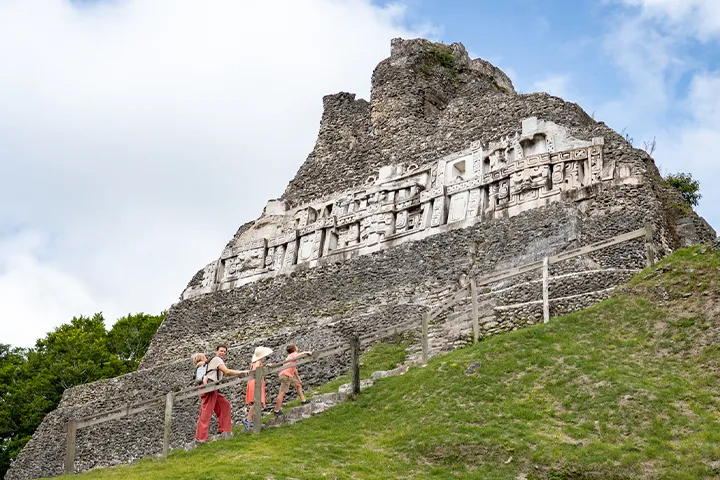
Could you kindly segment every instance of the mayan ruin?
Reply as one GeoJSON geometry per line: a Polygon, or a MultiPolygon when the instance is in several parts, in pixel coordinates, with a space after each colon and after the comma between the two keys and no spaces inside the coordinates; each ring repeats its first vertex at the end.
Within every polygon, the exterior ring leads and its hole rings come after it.
{"type": "MultiPolygon", "coordinates": [[[[483,59],[472,59],[463,45],[399,38],[392,40],[390,55],[372,71],[372,93],[367,101],[345,91],[325,96],[317,141],[304,163],[298,151],[298,171],[286,188],[253,219],[248,218],[226,245],[218,245],[216,258],[208,258],[171,306],[137,372],[68,389],[57,409],[47,415],[6,476],[10,480],[60,476],[64,471],[66,421],[185,388],[188,382],[188,359],[195,351],[214,351],[218,342],[229,344],[228,359],[248,358],[259,343],[274,349],[273,361],[282,360],[283,346],[291,340],[317,352],[347,338],[415,320],[475,279],[645,228],[651,228],[653,254],[661,259],[682,247],[715,240],[716,233],[702,217],[677,207],[679,194],[665,185],[651,155],[627,142],[622,135],[588,115],[579,105],[545,93],[519,94],[506,74],[483,59]]],[[[550,265],[549,308],[552,316],[575,312],[606,299],[612,291],[646,266],[646,242],[640,238],[550,265]]],[[[122,464],[159,453],[163,446],[163,406],[78,431],[75,472],[122,464]]],[[[538,271],[487,284],[479,292],[481,339],[543,322],[542,281],[538,271]]],[[[469,319],[449,312],[430,325],[431,353],[447,352],[468,343],[473,331],[469,319]]],[[[175,405],[170,448],[181,448],[193,438],[199,402],[195,400],[175,405]]],[[[303,369],[307,385],[320,385],[348,371],[350,358],[343,353],[334,362],[310,364],[303,369]]],[[[244,387],[233,386],[225,393],[231,401],[242,398],[244,387]]],[[[244,412],[233,408],[233,424],[240,421],[244,412]]],[[[407,350],[417,356],[420,347],[417,341],[407,350]]],[[[269,379],[268,390],[277,392],[277,382],[269,379]]]]}

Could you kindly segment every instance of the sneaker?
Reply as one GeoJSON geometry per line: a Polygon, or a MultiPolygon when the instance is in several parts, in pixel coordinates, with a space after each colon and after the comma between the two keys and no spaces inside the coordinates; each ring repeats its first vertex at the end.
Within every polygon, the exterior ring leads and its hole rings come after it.
{"type": "Polygon", "coordinates": [[[277,417],[286,415],[284,414],[285,413],[281,411],[283,410],[279,410],[277,411],[273,410],[273,414],[277,417]]]}
{"type": "Polygon", "coordinates": [[[195,443],[196,445],[201,444],[208,443],[208,440],[201,440],[195,439],[195,443]]]}
{"type": "Polygon", "coordinates": [[[302,401],[301,404],[302,406],[303,404],[303,406],[311,403],[311,401],[309,400],[304,400],[306,401],[302,401]]]}
{"type": "Polygon", "coordinates": [[[219,436],[220,439],[232,439],[233,437],[233,432],[229,431],[227,432],[221,432],[219,436]]]}
{"type": "Polygon", "coordinates": [[[254,423],[249,421],[246,419],[243,420],[244,427],[244,431],[248,432],[253,430],[254,424],[254,423]]]}

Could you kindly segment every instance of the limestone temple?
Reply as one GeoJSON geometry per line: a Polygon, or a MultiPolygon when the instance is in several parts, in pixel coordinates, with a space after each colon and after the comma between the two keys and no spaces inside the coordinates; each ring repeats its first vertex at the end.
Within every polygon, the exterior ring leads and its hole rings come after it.
{"type": "MultiPolygon", "coordinates": [[[[348,92],[325,96],[317,144],[279,199],[270,200],[259,218],[245,224],[209,264],[198,271],[169,312],[137,372],[67,390],[58,408],[47,416],[5,477],[10,480],[57,476],[63,473],[66,421],[156,397],[188,385],[192,369],[189,357],[195,351],[213,352],[218,342],[230,345],[227,361],[232,368],[247,368],[252,350],[261,344],[280,352],[288,341],[318,351],[344,340],[350,332],[363,334],[416,319],[472,279],[600,241],[653,224],[652,246],[660,258],[680,247],[713,240],[716,232],[700,217],[688,210],[679,194],[664,183],[651,157],[601,122],[589,117],[579,106],[544,93],[518,94],[506,74],[482,59],[471,59],[461,44],[446,45],[419,39],[394,39],[390,55],[372,73],[371,99],[363,100],[348,92]]],[[[551,265],[550,314],[563,315],[597,303],[645,266],[645,243],[639,239],[551,265]]],[[[75,471],[129,462],[158,453],[162,447],[164,409],[160,407],[78,430],[75,471]]],[[[483,338],[542,322],[541,282],[535,272],[489,284],[479,295],[483,338]]],[[[471,326],[452,311],[434,321],[430,335],[432,352],[445,351],[467,343],[471,326]]],[[[175,405],[170,446],[180,448],[192,439],[199,408],[197,399],[175,405]]],[[[349,358],[344,354],[302,369],[307,387],[321,384],[347,371],[349,358]]],[[[245,415],[242,405],[243,386],[227,388],[235,425],[245,415]]],[[[267,378],[270,398],[277,393],[277,378],[267,378]]],[[[276,352],[269,361],[283,358],[276,352]]]]}
{"type": "Polygon", "coordinates": [[[562,194],[614,179],[614,164],[611,158],[603,163],[603,136],[584,141],[571,137],[564,127],[532,117],[522,120],[521,131],[483,143],[477,140],[468,148],[420,166],[414,163],[387,165],[368,177],[364,185],[328,198],[321,198],[292,208],[283,200],[273,200],[268,203],[262,216],[232,244],[223,250],[221,257],[203,269],[201,285],[188,287],[181,298],[188,299],[220,289],[236,288],[252,281],[328,262],[342,261],[410,241],[414,241],[440,231],[440,227],[463,228],[480,221],[512,216],[560,200],[562,194]]]}

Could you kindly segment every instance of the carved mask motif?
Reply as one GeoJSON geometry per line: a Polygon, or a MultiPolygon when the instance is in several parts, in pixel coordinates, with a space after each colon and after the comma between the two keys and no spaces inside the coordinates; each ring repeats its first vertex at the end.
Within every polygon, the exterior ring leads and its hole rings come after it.
{"type": "Polygon", "coordinates": [[[501,181],[499,185],[498,196],[499,199],[502,200],[507,198],[509,194],[509,181],[507,180],[503,180],[505,181],[501,181]]]}
{"type": "Polygon", "coordinates": [[[563,164],[557,164],[553,166],[552,181],[554,186],[558,186],[559,185],[563,182],[564,178],[564,171],[563,164]]]}

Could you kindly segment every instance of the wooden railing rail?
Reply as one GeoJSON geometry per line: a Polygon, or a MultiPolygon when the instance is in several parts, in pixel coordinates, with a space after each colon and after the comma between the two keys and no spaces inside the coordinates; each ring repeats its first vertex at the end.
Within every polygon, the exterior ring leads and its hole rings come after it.
{"type": "Polygon", "coordinates": [[[402,324],[398,324],[388,328],[381,330],[372,332],[359,337],[360,343],[367,341],[367,340],[383,338],[394,335],[399,333],[403,333],[412,330],[417,330],[418,326],[417,320],[416,319],[402,324]]]}
{"type": "MultiPolygon", "coordinates": [[[[73,418],[68,420],[67,427],[65,474],[73,474],[78,429],[114,420],[145,411],[165,404],[165,420],[163,440],[163,457],[168,457],[173,407],[177,402],[256,379],[256,385],[261,385],[258,379],[270,374],[275,374],[287,369],[318,361],[324,358],[351,351],[352,392],[355,397],[359,392],[359,355],[361,342],[384,337],[418,328],[417,321],[397,325],[359,337],[355,335],[347,341],[338,343],[320,351],[299,359],[293,365],[285,361],[269,364],[259,368],[248,375],[231,377],[222,381],[202,386],[193,386],[138,402],[77,419],[73,418]]],[[[255,426],[254,433],[260,433],[261,419],[257,418],[261,413],[262,408],[256,408],[255,413],[255,426]]],[[[260,395],[261,388],[255,388],[256,395],[260,395]]]]}
{"type": "Polygon", "coordinates": [[[450,297],[446,299],[442,302],[430,310],[432,316],[434,316],[443,311],[447,310],[466,299],[468,292],[468,287],[462,287],[450,297]]]}
{"type": "MultiPolygon", "coordinates": [[[[429,318],[423,318],[423,328],[432,321],[433,318],[466,300],[469,293],[472,309],[473,343],[477,343],[479,337],[478,286],[483,286],[538,270],[542,270],[543,322],[548,323],[550,316],[549,280],[550,282],[549,266],[554,264],[597,251],[638,238],[645,237],[645,243],[646,264],[651,267],[655,262],[655,255],[653,241],[654,227],[650,224],[646,224],[645,227],[584,246],[546,257],[541,260],[514,267],[489,274],[480,278],[471,278],[469,286],[463,287],[428,312],[429,318]]],[[[424,351],[428,348],[424,344],[424,351]]]]}

